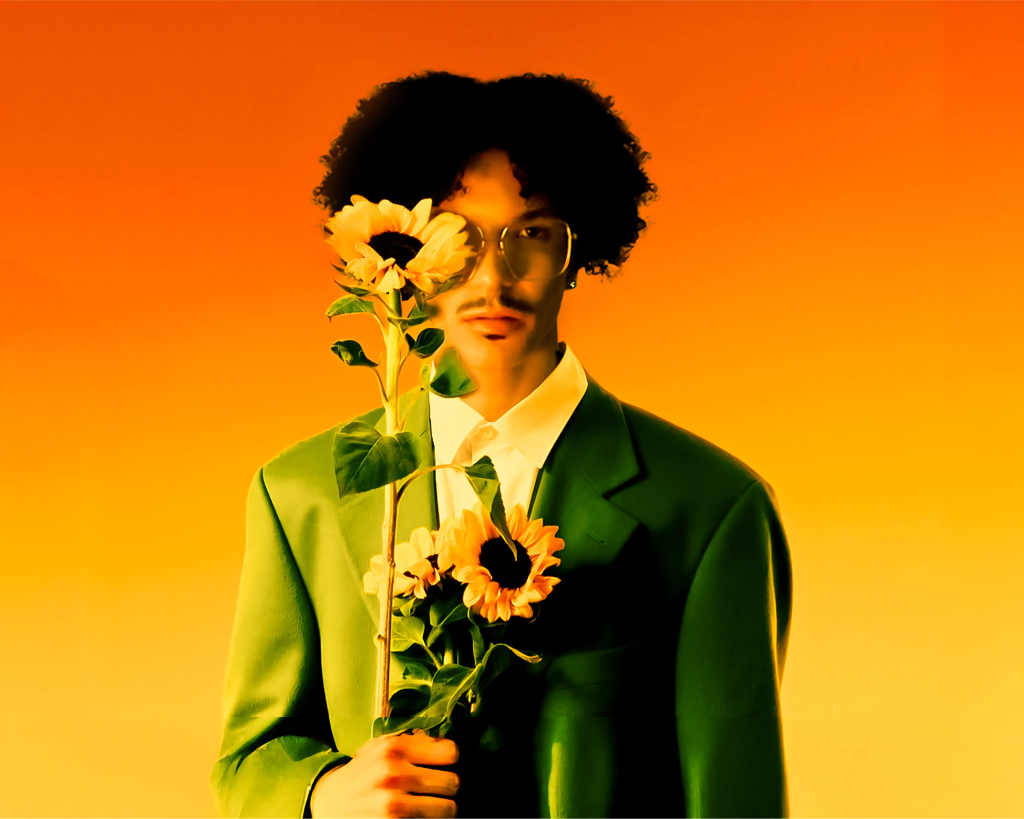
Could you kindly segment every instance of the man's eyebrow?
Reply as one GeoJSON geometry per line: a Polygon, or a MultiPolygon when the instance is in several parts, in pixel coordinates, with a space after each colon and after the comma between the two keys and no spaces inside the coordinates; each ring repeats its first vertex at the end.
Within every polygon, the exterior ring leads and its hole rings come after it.
{"type": "Polygon", "coordinates": [[[554,216],[554,209],[549,205],[545,205],[530,209],[521,214],[519,218],[531,218],[539,216],[554,216]]]}
{"type": "MultiPolygon", "coordinates": [[[[542,216],[556,216],[554,208],[550,205],[542,205],[537,207],[529,209],[520,214],[516,219],[527,219],[542,216]]],[[[435,206],[430,211],[431,218],[446,212],[435,206]]]]}

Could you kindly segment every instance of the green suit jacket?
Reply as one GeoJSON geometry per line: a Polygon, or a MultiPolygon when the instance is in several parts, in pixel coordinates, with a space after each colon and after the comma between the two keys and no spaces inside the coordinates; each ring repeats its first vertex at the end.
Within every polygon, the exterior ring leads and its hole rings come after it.
{"type": "MultiPolygon", "coordinates": [[[[537,608],[537,621],[510,624],[505,640],[519,649],[544,655],[534,666],[517,660],[484,694],[496,748],[460,760],[459,816],[785,816],[788,808],[779,696],[791,618],[791,569],[788,549],[772,489],[742,462],[685,430],[619,401],[592,382],[538,475],[530,516],[559,526],[561,565],[548,571],[563,580],[537,608]]],[[[258,471],[247,503],[247,541],[227,672],[223,742],[210,782],[222,813],[229,816],[304,816],[316,779],[333,766],[347,762],[371,735],[376,660],[377,600],[362,591],[362,577],[380,546],[382,491],[339,498],[331,457],[334,428],[287,449],[258,471]]],[[[434,475],[415,481],[399,509],[398,540],[418,526],[438,527],[434,475]]],[[[408,423],[433,463],[427,400],[419,398],[408,423]]],[[[379,408],[362,419],[383,426],[379,408]]]]}

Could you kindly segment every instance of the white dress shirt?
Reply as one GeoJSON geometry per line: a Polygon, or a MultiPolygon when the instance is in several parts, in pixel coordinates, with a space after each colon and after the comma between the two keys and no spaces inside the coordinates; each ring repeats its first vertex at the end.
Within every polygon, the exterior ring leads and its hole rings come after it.
{"type": "MultiPolygon", "coordinates": [[[[453,463],[469,466],[483,456],[489,456],[497,469],[505,510],[510,511],[517,502],[528,512],[536,478],[549,453],[586,391],[588,383],[584,370],[566,344],[562,357],[550,375],[532,392],[493,423],[487,421],[460,398],[446,398],[429,393],[429,409],[436,464],[453,463]]],[[[466,477],[454,468],[435,471],[439,521],[472,507],[478,500],[466,477]]]]}

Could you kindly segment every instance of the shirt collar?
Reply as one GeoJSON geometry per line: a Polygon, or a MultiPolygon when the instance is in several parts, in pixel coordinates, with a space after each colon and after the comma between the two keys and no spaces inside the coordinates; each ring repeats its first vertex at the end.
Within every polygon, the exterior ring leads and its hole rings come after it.
{"type": "MultiPolygon", "coordinates": [[[[534,466],[539,470],[586,391],[588,382],[585,372],[568,345],[564,345],[564,353],[552,373],[532,392],[493,423],[493,427],[534,466]]],[[[468,435],[481,423],[487,423],[483,417],[460,398],[445,398],[430,392],[429,401],[432,434],[436,463],[450,463],[468,435]]]]}

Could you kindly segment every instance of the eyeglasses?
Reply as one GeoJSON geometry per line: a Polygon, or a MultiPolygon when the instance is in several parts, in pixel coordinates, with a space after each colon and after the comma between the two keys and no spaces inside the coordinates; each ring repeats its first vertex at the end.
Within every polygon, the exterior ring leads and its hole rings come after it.
{"type": "MultiPolygon", "coordinates": [[[[518,280],[549,280],[564,274],[569,267],[573,241],[578,238],[564,220],[548,217],[529,217],[505,226],[498,237],[498,250],[504,259],[511,275],[518,280]]],[[[467,259],[465,267],[456,274],[466,280],[474,273],[479,262],[486,252],[486,241],[483,229],[468,220],[464,229],[470,234],[466,244],[477,254],[467,259]]]]}

